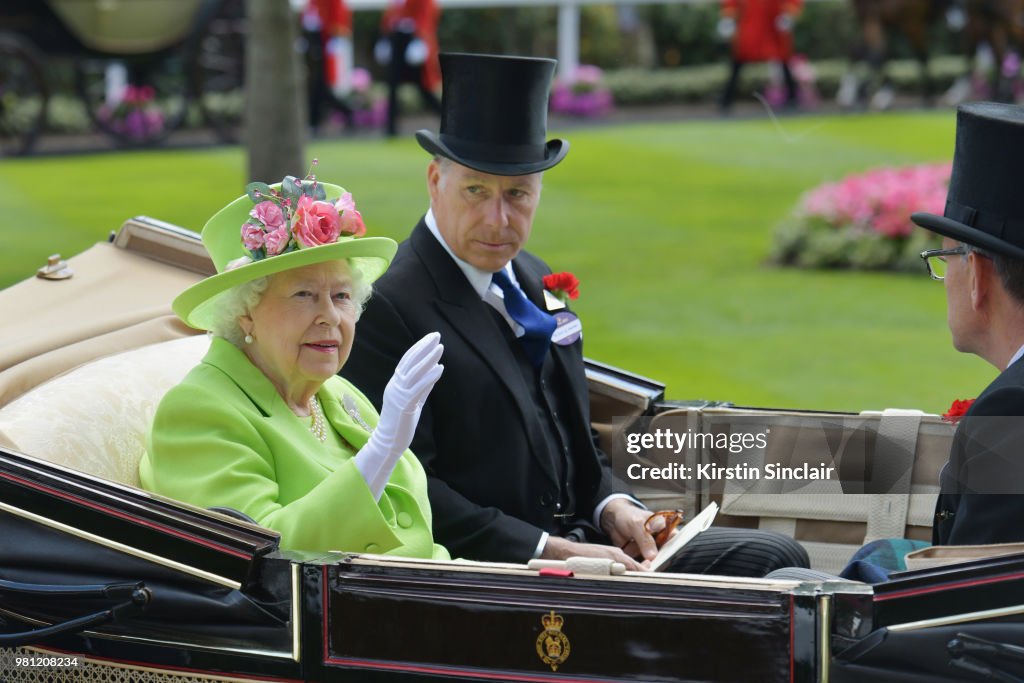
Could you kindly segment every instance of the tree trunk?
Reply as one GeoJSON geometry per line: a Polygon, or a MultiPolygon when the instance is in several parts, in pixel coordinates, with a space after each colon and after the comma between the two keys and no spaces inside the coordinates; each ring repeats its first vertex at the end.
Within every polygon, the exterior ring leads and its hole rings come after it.
{"type": "Polygon", "coordinates": [[[246,144],[248,155],[248,181],[279,182],[287,175],[304,176],[307,164],[304,149],[305,94],[304,79],[296,49],[296,22],[288,0],[247,0],[248,34],[246,42],[246,144]]]}

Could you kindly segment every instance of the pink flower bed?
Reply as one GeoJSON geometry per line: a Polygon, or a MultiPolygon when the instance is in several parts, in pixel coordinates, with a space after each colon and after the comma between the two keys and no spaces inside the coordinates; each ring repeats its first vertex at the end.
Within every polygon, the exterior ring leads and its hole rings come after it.
{"type": "Polygon", "coordinates": [[[898,168],[883,168],[849,176],[837,182],[822,184],[804,196],[798,212],[808,216],[818,216],[834,227],[847,227],[874,232],[887,237],[909,237],[915,227],[910,218],[911,213],[921,211],[942,214],[951,170],[951,163],[940,163],[898,168]]]}
{"type": "Polygon", "coordinates": [[[99,115],[111,129],[128,139],[139,142],[144,142],[161,134],[164,130],[164,119],[155,99],[154,87],[127,85],[119,103],[114,108],[104,105],[99,108],[99,115]]]}
{"type": "Polygon", "coordinates": [[[550,110],[555,113],[584,117],[600,117],[608,114],[613,109],[613,98],[611,92],[603,84],[603,73],[600,68],[590,65],[580,65],[568,81],[557,81],[552,89],[550,101],[550,110]]]}
{"type": "Polygon", "coordinates": [[[378,93],[374,92],[372,79],[368,70],[361,68],[354,68],[352,75],[352,89],[349,99],[349,104],[352,108],[351,123],[358,128],[382,128],[386,124],[388,107],[386,99],[378,93]]]}
{"type": "Polygon", "coordinates": [[[920,211],[943,214],[951,167],[951,163],[936,163],[897,168],[882,168],[848,176],[839,181],[821,184],[805,194],[790,217],[776,229],[772,258],[775,263],[813,268],[844,268],[918,270],[923,267],[918,256],[920,251],[934,246],[940,241],[937,236],[914,225],[910,219],[912,213],[920,211]]]}

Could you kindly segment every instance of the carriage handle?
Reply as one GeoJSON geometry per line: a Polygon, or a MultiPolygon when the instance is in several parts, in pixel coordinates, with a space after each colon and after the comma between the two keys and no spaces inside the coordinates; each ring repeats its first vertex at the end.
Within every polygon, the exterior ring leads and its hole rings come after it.
{"type": "Polygon", "coordinates": [[[13,633],[0,634],[0,647],[18,647],[35,643],[60,635],[73,635],[95,626],[135,615],[144,610],[151,600],[151,593],[142,582],[99,585],[68,586],[44,584],[31,584],[4,580],[0,580],[0,594],[11,593],[22,596],[39,596],[44,597],[126,599],[112,607],[59,623],[35,629],[13,633]]]}
{"type": "Polygon", "coordinates": [[[1024,683],[1024,679],[995,665],[993,661],[1003,660],[1018,661],[1024,660],[1024,648],[1010,644],[991,641],[964,633],[957,633],[955,637],[947,643],[946,648],[951,657],[949,666],[973,674],[978,677],[1005,683],[1024,683]]]}

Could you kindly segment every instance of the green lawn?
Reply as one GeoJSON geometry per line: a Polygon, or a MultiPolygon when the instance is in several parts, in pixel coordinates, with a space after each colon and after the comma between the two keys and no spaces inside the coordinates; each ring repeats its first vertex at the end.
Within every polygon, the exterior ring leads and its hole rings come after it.
{"type": "MultiPolygon", "coordinates": [[[[953,147],[954,114],[943,110],[935,113],[785,119],[780,128],[769,121],[721,121],[631,125],[568,131],[573,149],[565,162],[546,175],[544,196],[530,245],[557,270],[572,270],[581,280],[581,296],[575,305],[583,320],[587,355],[666,382],[670,399],[708,398],[762,406],[848,410],[913,407],[942,412],[954,398],[974,397],[996,371],[975,357],[958,354],[950,347],[942,285],[920,275],[781,270],[764,265],[773,229],[805,190],[822,181],[874,166],[949,159],[953,147]]],[[[145,214],[198,230],[209,215],[243,190],[245,164],[241,149],[224,148],[3,161],[0,165],[0,231],[6,238],[0,257],[0,286],[30,276],[50,252],[72,254],[101,239],[130,215],[145,214]]],[[[425,209],[425,155],[413,141],[318,141],[309,152],[321,159],[320,176],[352,189],[371,232],[401,239],[425,209]]]]}

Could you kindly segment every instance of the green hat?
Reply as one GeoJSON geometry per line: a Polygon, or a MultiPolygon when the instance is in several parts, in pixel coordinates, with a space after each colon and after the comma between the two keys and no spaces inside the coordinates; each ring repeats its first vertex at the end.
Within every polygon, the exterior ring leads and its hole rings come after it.
{"type": "Polygon", "coordinates": [[[380,237],[360,237],[366,230],[350,196],[342,187],[313,180],[298,180],[290,176],[281,183],[270,186],[262,183],[252,183],[246,187],[247,193],[227,205],[210,218],[202,230],[202,240],[217,270],[217,274],[204,279],[181,293],[172,303],[173,310],[186,324],[198,329],[210,329],[217,299],[232,288],[253,280],[291,269],[334,260],[348,260],[360,273],[364,282],[372,282],[385,272],[398,246],[392,239],[380,237]]]}

